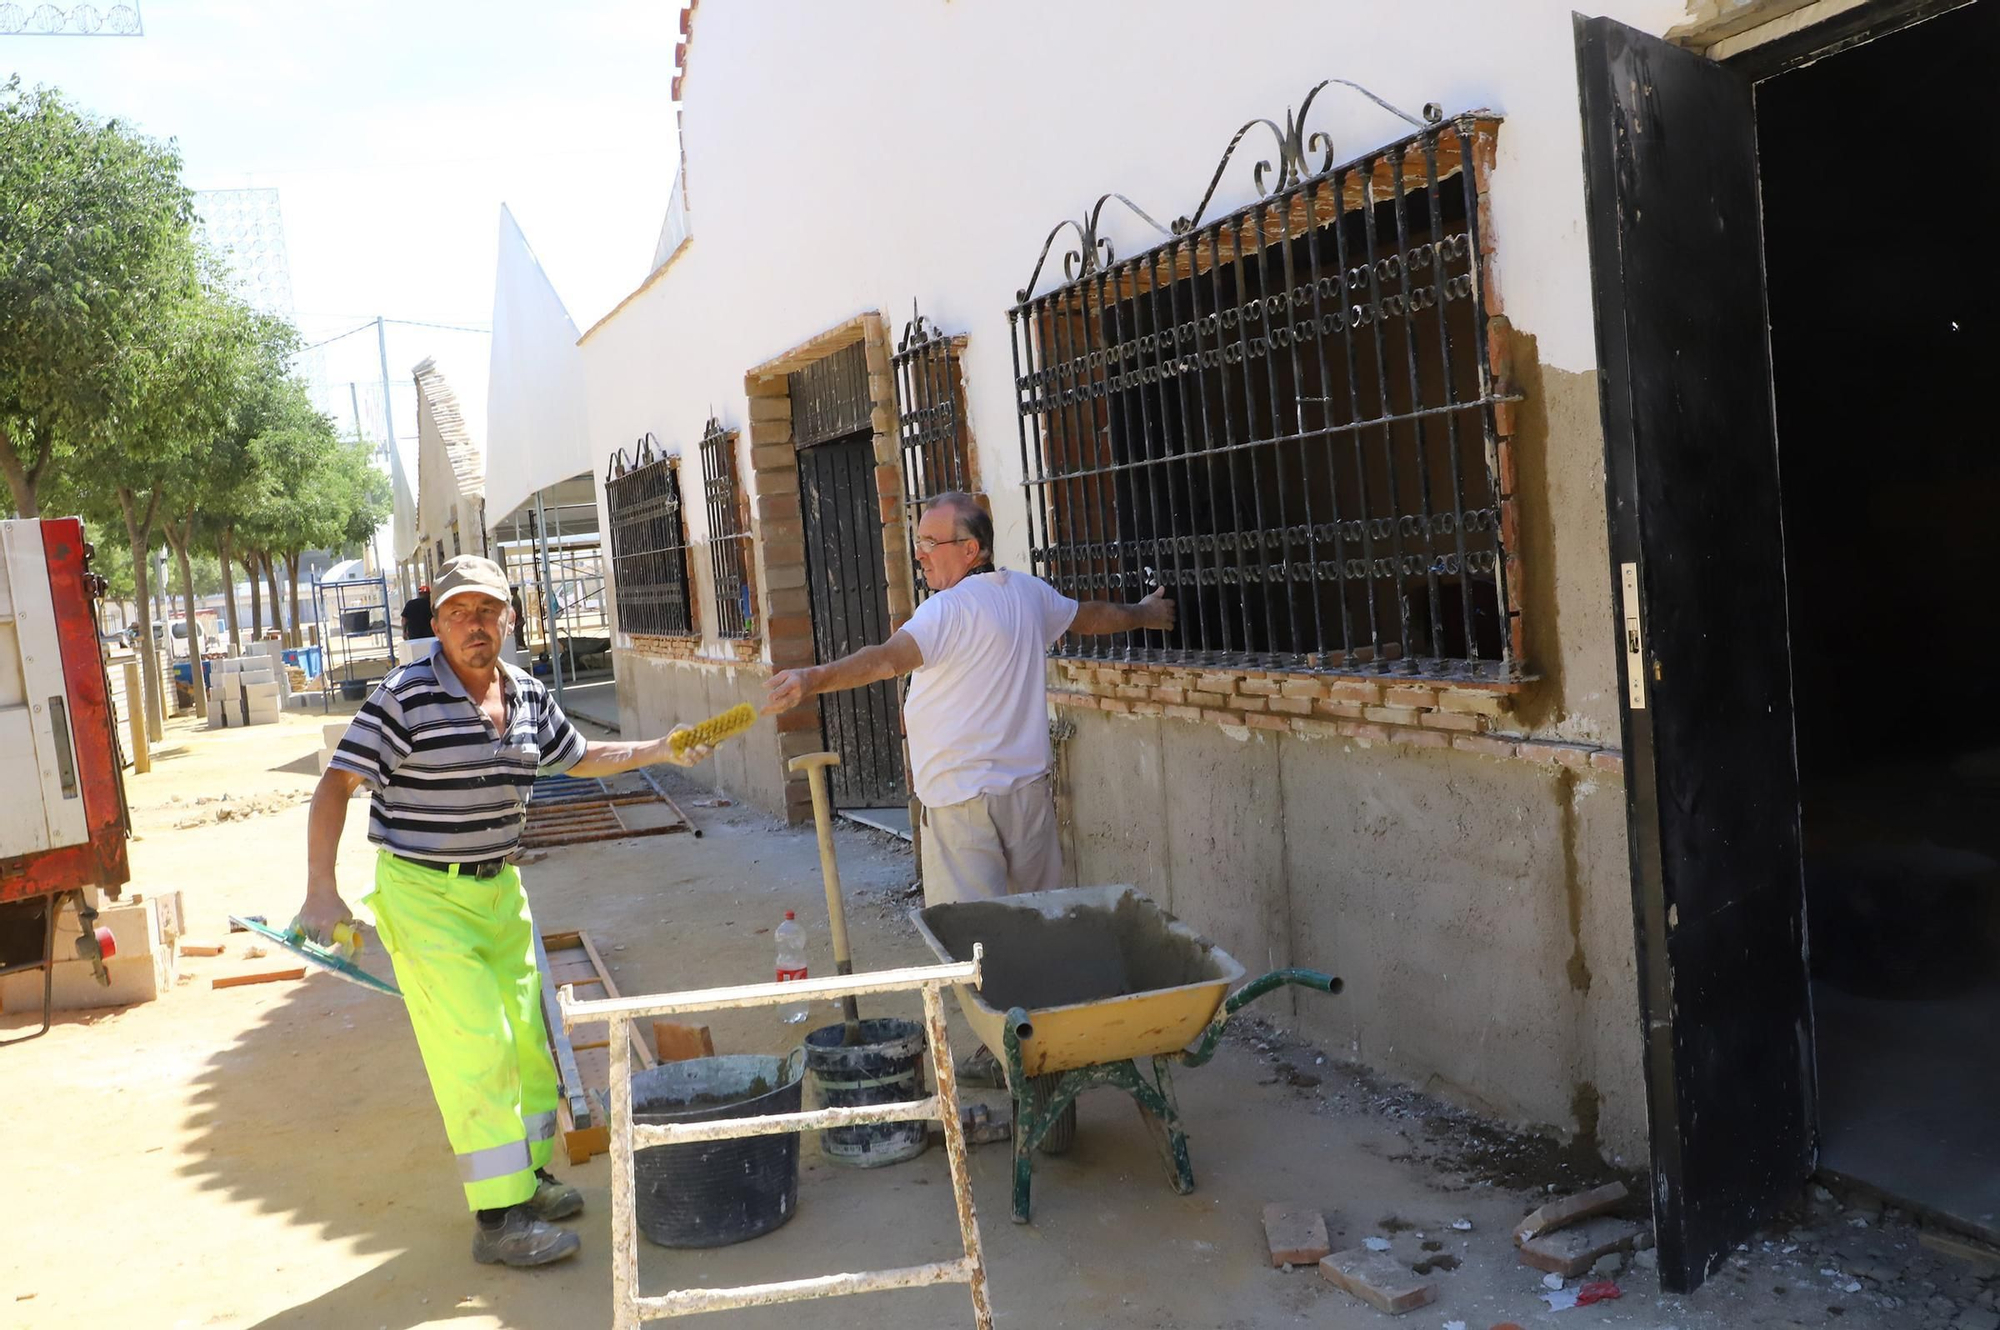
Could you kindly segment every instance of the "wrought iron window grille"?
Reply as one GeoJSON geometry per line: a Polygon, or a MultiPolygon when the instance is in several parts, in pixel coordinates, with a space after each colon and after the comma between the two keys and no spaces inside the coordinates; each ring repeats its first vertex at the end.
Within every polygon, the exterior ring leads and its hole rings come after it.
{"type": "Polygon", "coordinates": [[[709,536],[709,551],[717,610],[717,635],[724,639],[747,639],[755,636],[756,617],[748,554],[750,538],[739,482],[735,432],[725,430],[713,416],[707,422],[700,445],[709,536]]]}
{"type": "Polygon", "coordinates": [[[656,437],[649,432],[637,442],[631,455],[621,448],[607,466],[606,487],[612,542],[612,564],[619,629],[631,635],[687,637],[696,634],[689,583],[686,534],[677,457],[659,454],[656,437]]]}
{"type": "Polygon", "coordinates": [[[1132,598],[1161,586],[1179,602],[1176,630],[1060,642],[1058,655],[1149,663],[1504,681],[1519,678],[1519,619],[1509,575],[1511,516],[1495,407],[1516,399],[1491,363],[1484,177],[1499,119],[1483,111],[1446,118],[1433,103],[1419,120],[1343,79],[1317,84],[1283,123],[1255,118],[1234,134],[1197,207],[1167,228],[1117,193],[1051,230],[1010,316],[1033,569],[1069,595],[1132,598]],[[1306,128],[1314,97],[1331,82],[1352,87],[1414,126],[1414,132],[1340,165],[1329,133],[1306,128]],[[1202,219],[1239,147],[1262,128],[1277,147],[1251,170],[1257,200],[1214,220],[1202,219]],[[1143,253],[1119,260],[1101,222],[1114,198],[1165,238],[1143,253]],[[1047,260],[1065,229],[1075,234],[1062,256],[1063,283],[1037,294],[1047,260]]]}
{"type": "Polygon", "coordinates": [[[954,491],[982,495],[965,409],[961,357],[965,338],[948,336],[934,328],[913,305],[912,318],[904,329],[892,362],[898,401],[898,424],[905,533],[909,549],[914,600],[920,602],[930,594],[916,560],[916,530],[923,508],[940,494],[954,491]]]}

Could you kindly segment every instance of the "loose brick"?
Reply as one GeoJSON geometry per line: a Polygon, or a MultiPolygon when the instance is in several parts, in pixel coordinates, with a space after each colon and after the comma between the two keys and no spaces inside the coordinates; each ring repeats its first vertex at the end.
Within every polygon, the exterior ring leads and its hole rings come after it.
{"type": "Polygon", "coordinates": [[[1272,1266],[1316,1264],[1331,1251],[1324,1216],[1317,1209],[1270,1202],[1264,1206],[1263,1220],[1272,1266]]]}
{"type": "Polygon", "coordinates": [[[1286,731],[1290,730],[1291,720],[1285,716],[1262,713],[1246,712],[1243,718],[1244,724],[1252,728],[1271,730],[1286,731]]]}
{"type": "Polygon", "coordinates": [[[1603,1256],[1633,1250],[1646,1230],[1634,1222],[1598,1215],[1528,1239],[1519,1243],[1521,1263],[1535,1269],[1572,1279],[1586,1272],[1603,1256]]]}
{"type": "Polygon", "coordinates": [[[1238,676],[1220,673],[1205,673],[1198,676],[1197,685],[1201,691],[1227,696],[1237,692],[1238,676]]]}
{"type": "Polygon", "coordinates": [[[1623,754],[1617,750],[1601,749],[1591,755],[1590,766],[1594,769],[1623,775],[1623,754]]]}
{"type": "Polygon", "coordinates": [[[1115,690],[1115,696],[1131,701],[1142,701],[1150,699],[1150,690],[1142,686],[1128,685],[1120,685],[1115,690]]]}
{"type": "Polygon", "coordinates": [[[1475,715],[1438,711],[1423,712],[1420,717],[1421,725],[1428,728],[1466,733],[1475,733],[1481,728],[1482,718],[1475,715]]]}
{"type": "Polygon", "coordinates": [[[1232,700],[1229,696],[1209,691],[1189,690],[1186,695],[1186,700],[1189,705],[1204,708],[1221,708],[1230,704],[1232,700]]]}
{"type": "Polygon", "coordinates": [[[1507,694],[1483,690],[1447,690],[1438,692],[1438,706],[1443,711],[1491,716],[1506,715],[1511,709],[1511,697],[1507,694]]]}
{"type": "Polygon", "coordinates": [[[1314,715],[1330,718],[1358,720],[1364,719],[1365,707],[1357,703],[1337,702],[1321,700],[1314,703],[1314,715]]]}
{"type": "Polygon", "coordinates": [[[751,396],[749,400],[749,418],[753,425],[764,423],[783,423],[789,425],[792,419],[792,407],[788,396],[751,396]]]}
{"type": "Polygon", "coordinates": [[[1128,714],[1131,706],[1128,701],[1113,697],[1099,698],[1099,709],[1107,713],[1120,714],[1128,714]]]}
{"type": "Polygon", "coordinates": [[[1244,677],[1237,682],[1236,691],[1240,694],[1247,696],[1269,697],[1279,695],[1283,686],[1280,682],[1272,679],[1253,677],[1244,677]]]}
{"type": "Polygon", "coordinates": [[[1435,689],[1423,687],[1399,686],[1388,688],[1384,694],[1384,703],[1389,706],[1423,710],[1435,709],[1439,695],[1435,689]]]}
{"type": "Polygon", "coordinates": [[[1382,702],[1382,689],[1379,684],[1354,681],[1329,681],[1325,686],[1325,696],[1332,701],[1365,705],[1376,705],[1382,702]]]}
{"type": "Polygon", "coordinates": [[[1125,677],[1125,672],[1121,669],[1114,667],[1098,667],[1095,671],[1095,678],[1097,682],[1115,687],[1123,684],[1125,677]]]}
{"type": "Polygon", "coordinates": [[[1280,683],[1281,695],[1290,698],[1299,698],[1316,699],[1326,695],[1326,686],[1323,681],[1311,679],[1288,679],[1280,683]]]}
{"type": "Polygon", "coordinates": [[[1262,713],[1268,710],[1266,698],[1259,696],[1240,696],[1230,700],[1231,707],[1246,713],[1262,713]]]}
{"type": "Polygon", "coordinates": [[[1517,745],[1512,741],[1492,736],[1472,734],[1459,734],[1453,740],[1453,747],[1498,758],[1513,758],[1517,752],[1517,745]]]}
{"type": "Polygon", "coordinates": [[[1447,733],[1414,727],[1402,727],[1391,731],[1391,739],[1398,744],[1416,747],[1447,748],[1452,745],[1452,736],[1447,733]]]}
{"type": "Polygon", "coordinates": [[[1299,716],[1306,716],[1312,714],[1314,704],[1310,699],[1302,697],[1275,696],[1266,699],[1269,711],[1299,716]]]}
{"type": "Polygon", "coordinates": [[[1383,725],[1416,726],[1419,722],[1419,713],[1413,709],[1382,706],[1364,708],[1364,718],[1383,725]]]}
{"type": "Polygon", "coordinates": [[[1436,1284],[1416,1275],[1388,1253],[1371,1251],[1363,1247],[1332,1253],[1318,1262],[1322,1278],[1381,1311],[1391,1314],[1401,1314],[1429,1304],[1437,1298],[1436,1284]]]}
{"type": "Polygon", "coordinates": [[[1159,686],[1151,690],[1152,699],[1162,703],[1176,705],[1185,705],[1186,699],[1186,694],[1184,690],[1177,687],[1159,686]]]}
{"type": "Polygon", "coordinates": [[[1623,1182],[1614,1182],[1549,1203],[1530,1212],[1513,1229],[1513,1238],[1518,1246],[1536,1237],[1584,1219],[1605,1213],[1626,1199],[1629,1193],[1623,1182]]]}

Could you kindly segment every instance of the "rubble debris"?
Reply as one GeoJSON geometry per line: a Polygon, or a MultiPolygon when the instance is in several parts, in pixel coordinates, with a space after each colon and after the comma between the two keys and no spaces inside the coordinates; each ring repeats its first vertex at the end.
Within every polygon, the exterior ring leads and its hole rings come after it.
{"type": "Polygon", "coordinates": [[[1429,1304],[1437,1298],[1437,1285],[1414,1274],[1386,1253],[1359,1247],[1329,1254],[1318,1263],[1322,1278],[1381,1311],[1391,1314],[1401,1314],[1429,1304]]]}
{"type": "Polygon", "coordinates": [[[1597,1216],[1521,1242],[1519,1260],[1529,1267],[1573,1278],[1583,1275],[1604,1257],[1633,1250],[1644,1232],[1643,1226],[1629,1221],[1597,1216]]]}
{"type": "Polygon", "coordinates": [[[1541,1235],[1587,1218],[1603,1214],[1625,1200],[1629,1193],[1623,1182],[1613,1182],[1594,1189],[1546,1204],[1530,1213],[1515,1227],[1513,1237],[1518,1246],[1541,1235]]]}
{"type": "Polygon", "coordinates": [[[1272,1265],[1278,1267],[1315,1264],[1330,1253],[1331,1248],[1324,1216],[1317,1209],[1275,1202],[1264,1205],[1263,1222],[1272,1265]]]}

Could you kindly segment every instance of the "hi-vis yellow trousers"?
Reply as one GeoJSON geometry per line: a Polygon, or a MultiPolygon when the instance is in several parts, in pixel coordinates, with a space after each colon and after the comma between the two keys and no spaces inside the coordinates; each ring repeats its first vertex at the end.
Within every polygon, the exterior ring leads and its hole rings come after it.
{"type": "Polygon", "coordinates": [[[500,1208],[528,1200],[537,1188],[534,1170],[550,1163],[556,1130],[557,1078],[546,1039],[532,917],[514,865],[488,880],[427,868],[382,851],[378,856],[374,891],[366,899],[395,970],[471,1209],[500,1208]]]}

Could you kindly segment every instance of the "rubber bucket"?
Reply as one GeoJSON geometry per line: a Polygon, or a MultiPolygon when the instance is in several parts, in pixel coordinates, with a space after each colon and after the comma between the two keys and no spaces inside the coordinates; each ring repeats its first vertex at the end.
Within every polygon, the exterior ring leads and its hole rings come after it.
{"type": "MultiPolygon", "coordinates": [[[[920,1100],[925,1096],[924,1061],[927,1043],[922,1025],[893,1017],[860,1021],[861,1043],[844,1047],[845,1024],[835,1024],[810,1032],[805,1041],[805,1061],[816,1082],[820,1107],[853,1107],[920,1100]]],[[[909,1160],[924,1152],[929,1140],[927,1120],[824,1129],[820,1134],[821,1151],[830,1162],[853,1167],[879,1167],[909,1160]]]]}
{"type": "MultiPolygon", "coordinates": [[[[787,1223],[797,1208],[799,1136],[796,1132],[718,1141],[647,1147],[634,1152],[635,1216],[640,1231],[653,1243],[672,1248],[710,1248],[735,1244],[767,1233],[787,1223]]],[[[795,1053],[790,1059],[756,1055],[712,1056],[665,1064],[632,1074],[633,1118],[637,1124],[662,1125],[765,1116],[800,1111],[802,1090],[802,1059],[795,1053]]]]}

